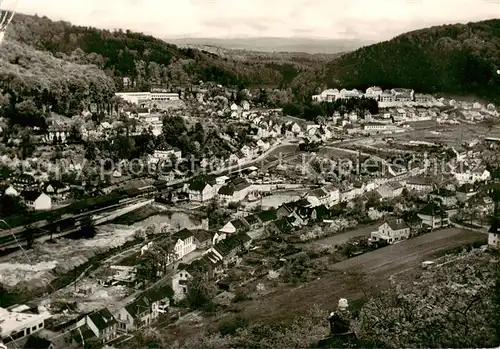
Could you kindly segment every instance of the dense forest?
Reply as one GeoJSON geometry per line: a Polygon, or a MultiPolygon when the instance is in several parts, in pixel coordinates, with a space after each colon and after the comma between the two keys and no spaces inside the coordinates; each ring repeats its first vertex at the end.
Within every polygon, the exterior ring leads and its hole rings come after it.
{"type": "Polygon", "coordinates": [[[313,74],[306,74],[295,80],[294,84],[307,85],[307,93],[313,92],[315,87],[324,84],[333,87],[341,87],[363,89],[372,85],[379,85],[383,87],[410,87],[418,91],[430,93],[446,93],[460,95],[475,95],[495,101],[500,101],[500,76],[496,73],[500,66],[500,20],[488,20],[474,23],[437,26],[402,34],[389,41],[361,48],[334,60],[313,74]]]}

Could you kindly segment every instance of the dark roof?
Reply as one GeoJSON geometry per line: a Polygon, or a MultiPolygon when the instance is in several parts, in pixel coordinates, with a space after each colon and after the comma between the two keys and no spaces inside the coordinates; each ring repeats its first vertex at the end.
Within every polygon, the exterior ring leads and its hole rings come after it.
{"type": "Polygon", "coordinates": [[[386,222],[392,230],[396,231],[408,228],[408,226],[404,220],[399,218],[397,219],[393,219],[389,220],[386,222]]]}
{"type": "Polygon", "coordinates": [[[78,328],[71,331],[71,335],[74,340],[78,343],[82,343],[82,340],[87,341],[91,339],[96,338],[94,333],[87,324],[82,325],[78,328]]]}
{"type": "Polygon", "coordinates": [[[53,187],[56,191],[60,189],[64,189],[68,187],[67,185],[66,185],[62,182],[58,180],[52,180],[45,183],[44,188],[47,188],[49,185],[53,187]]]}
{"type": "Polygon", "coordinates": [[[322,205],[315,207],[314,209],[316,213],[317,219],[328,216],[329,212],[328,208],[326,206],[322,205]]]}
{"type": "Polygon", "coordinates": [[[25,345],[24,344],[24,349],[49,349],[50,345],[52,344],[51,341],[44,338],[39,337],[35,335],[31,335],[33,336],[28,337],[28,339],[25,345]]]}
{"type": "Polygon", "coordinates": [[[242,229],[246,229],[247,227],[247,225],[240,219],[234,219],[236,220],[231,221],[231,223],[237,230],[242,229]]]}
{"type": "Polygon", "coordinates": [[[22,191],[20,194],[21,197],[27,201],[34,201],[42,194],[40,191],[36,190],[29,190],[27,191],[22,191]]]}
{"type": "Polygon", "coordinates": [[[424,177],[412,177],[407,180],[407,184],[422,185],[432,186],[432,185],[428,179],[424,177]]]}
{"type": "Polygon", "coordinates": [[[178,239],[185,240],[190,237],[194,235],[193,232],[185,228],[173,234],[172,235],[172,239],[173,237],[176,242],[178,239]]]}
{"type": "Polygon", "coordinates": [[[439,205],[434,202],[431,202],[419,211],[420,214],[436,217],[436,216],[447,217],[448,213],[439,205]]]}
{"type": "Polygon", "coordinates": [[[242,234],[234,234],[216,244],[214,247],[222,256],[226,256],[233,251],[240,248],[246,241],[242,238],[242,234]]]}
{"type": "Polygon", "coordinates": [[[496,235],[500,235],[500,219],[498,218],[494,218],[491,226],[488,232],[496,235]]]}
{"type": "Polygon", "coordinates": [[[233,185],[230,183],[229,183],[220,188],[218,192],[221,195],[226,195],[231,196],[233,195],[235,190],[233,185]]]}
{"type": "Polygon", "coordinates": [[[149,299],[143,296],[140,296],[137,298],[131,303],[130,303],[124,307],[130,315],[134,318],[136,318],[145,313],[151,311],[151,304],[149,299]]]}
{"type": "Polygon", "coordinates": [[[401,183],[397,182],[389,182],[388,181],[387,186],[390,188],[394,190],[402,188],[402,187],[401,183]]]}
{"type": "Polygon", "coordinates": [[[167,298],[172,298],[174,294],[174,292],[171,286],[169,285],[164,285],[162,286],[153,288],[145,292],[144,292],[143,296],[147,298],[151,302],[155,302],[160,301],[167,298]]]}
{"type": "Polygon", "coordinates": [[[192,230],[191,232],[195,239],[199,242],[203,242],[211,239],[213,234],[208,231],[200,229],[195,229],[197,230],[192,230]]]}
{"type": "Polygon", "coordinates": [[[468,183],[465,183],[457,189],[457,192],[465,193],[469,193],[477,191],[476,190],[474,186],[468,183]]]}
{"type": "Polygon", "coordinates": [[[209,181],[205,179],[203,179],[197,178],[192,181],[189,186],[189,189],[195,191],[202,192],[206,185],[210,185],[209,181]]]}
{"type": "Polygon", "coordinates": [[[107,308],[104,308],[100,310],[93,313],[89,315],[89,317],[96,327],[100,330],[107,328],[116,323],[116,320],[107,308]]]}
{"type": "Polygon", "coordinates": [[[30,184],[36,182],[35,178],[32,175],[23,173],[24,174],[21,174],[16,177],[15,176],[14,182],[19,183],[26,183],[30,184]]]}
{"type": "Polygon", "coordinates": [[[290,223],[290,222],[287,218],[283,218],[273,222],[273,223],[278,230],[282,233],[287,233],[291,231],[292,231],[293,227],[290,223]]]}
{"type": "Polygon", "coordinates": [[[418,215],[416,212],[409,212],[403,216],[404,221],[409,225],[414,224],[419,224],[423,221],[422,220],[418,215]]]}
{"type": "Polygon", "coordinates": [[[245,221],[250,225],[258,224],[259,222],[258,218],[254,215],[251,215],[244,217],[245,221]]]}
{"type": "Polygon", "coordinates": [[[263,211],[262,211],[256,214],[259,219],[263,222],[265,222],[272,221],[277,219],[276,210],[274,209],[269,209],[271,210],[263,211]]]}
{"type": "Polygon", "coordinates": [[[455,194],[454,192],[449,190],[445,188],[440,188],[438,189],[433,191],[431,194],[436,195],[442,197],[451,197],[455,196],[455,194]]]}
{"type": "Polygon", "coordinates": [[[323,188],[318,188],[309,193],[310,196],[315,196],[313,197],[321,198],[329,195],[328,194],[323,188]]]}

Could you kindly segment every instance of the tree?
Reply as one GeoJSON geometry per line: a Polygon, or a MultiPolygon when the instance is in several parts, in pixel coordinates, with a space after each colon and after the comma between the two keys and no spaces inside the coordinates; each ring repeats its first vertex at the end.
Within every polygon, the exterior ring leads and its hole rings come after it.
{"type": "Polygon", "coordinates": [[[212,299],[216,296],[217,292],[217,288],[214,282],[209,279],[206,274],[199,272],[193,275],[188,281],[186,298],[191,308],[195,309],[199,309],[205,307],[211,303],[212,299]]]}
{"type": "Polygon", "coordinates": [[[392,281],[392,287],[380,296],[372,299],[362,308],[357,326],[359,336],[366,339],[380,340],[391,348],[411,347],[425,347],[429,348],[446,347],[491,347],[498,346],[500,338],[496,337],[498,330],[494,321],[497,308],[494,302],[498,272],[498,261],[492,263],[490,255],[477,251],[462,254],[444,265],[425,272],[416,282],[406,284],[401,281],[392,281]]]}

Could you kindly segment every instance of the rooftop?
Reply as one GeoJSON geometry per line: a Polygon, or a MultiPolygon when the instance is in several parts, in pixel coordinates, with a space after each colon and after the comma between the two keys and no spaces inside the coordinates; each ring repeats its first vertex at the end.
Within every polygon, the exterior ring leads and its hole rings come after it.
{"type": "Polygon", "coordinates": [[[42,322],[46,319],[50,318],[50,314],[38,314],[24,313],[12,312],[7,310],[3,308],[0,308],[0,335],[2,338],[10,335],[17,331],[20,328],[26,327],[29,325],[42,322]]]}

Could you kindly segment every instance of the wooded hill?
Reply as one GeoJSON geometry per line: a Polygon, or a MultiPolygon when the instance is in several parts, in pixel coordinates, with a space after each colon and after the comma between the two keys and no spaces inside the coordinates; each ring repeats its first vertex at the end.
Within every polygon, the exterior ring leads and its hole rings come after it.
{"type": "Polygon", "coordinates": [[[361,48],[332,61],[322,68],[311,74],[304,74],[293,83],[307,85],[307,92],[311,93],[319,86],[340,87],[364,89],[372,85],[378,85],[382,87],[410,87],[420,92],[462,95],[473,95],[500,102],[500,75],[496,73],[500,66],[500,20],[495,19],[475,23],[438,26],[402,34],[388,41],[361,48]]]}

